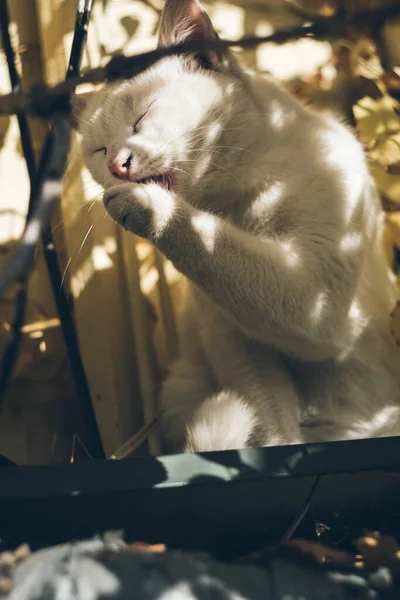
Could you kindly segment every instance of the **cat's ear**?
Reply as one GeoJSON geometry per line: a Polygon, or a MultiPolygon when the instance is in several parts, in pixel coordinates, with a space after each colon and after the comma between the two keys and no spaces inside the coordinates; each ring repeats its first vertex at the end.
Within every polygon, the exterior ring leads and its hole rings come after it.
{"type": "MultiPolygon", "coordinates": [[[[166,0],[161,20],[158,47],[167,47],[186,42],[196,40],[214,40],[218,39],[218,35],[214,29],[210,19],[200,3],[196,0],[166,0]]],[[[203,66],[216,67],[223,61],[222,53],[212,51],[197,58],[203,62],[203,66]]]]}

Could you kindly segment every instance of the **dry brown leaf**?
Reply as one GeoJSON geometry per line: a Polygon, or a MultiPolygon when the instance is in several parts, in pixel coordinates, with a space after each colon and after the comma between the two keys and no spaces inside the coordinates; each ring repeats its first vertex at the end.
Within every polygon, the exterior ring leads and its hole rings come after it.
{"type": "Polygon", "coordinates": [[[303,12],[312,16],[332,17],[336,14],[343,4],[343,0],[286,0],[290,3],[296,8],[298,8],[303,12]]]}
{"type": "Polygon", "coordinates": [[[300,539],[296,539],[286,543],[285,546],[297,548],[303,552],[303,553],[311,555],[319,563],[353,564],[354,564],[355,558],[353,555],[343,550],[334,549],[315,542],[300,539]]]}
{"type": "Polygon", "coordinates": [[[371,163],[371,171],[379,191],[383,195],[391,201],[400,204],[400,173],[398,169],[400,165],[400,120],[397,101],[386,95],[376,99],[369,97],[364,97],[352,108],[356,121],[360,139],[369,148],[369,156],[371,163]]]}
{"type": "Polygon", "coordinates": [[[384,172],[378,168],[371,168],[371,172],[374,178],[377,187],[380,193],[384,195],[391,201],[397,204],[400,204],[400,175],[393,174],[384,172]]]}
{"type": "Polygon", "coordinates": [[[389,96],[384,96],[378,99],[373,99],[370,97],[364,97],[353,107],[353,111],[362,142],[371,148],[376,142],[379,136],[390,133],[395,134],[399,132],[400,124],[399,117],[395,110],[397,105],[395,101],[389,96]]]}
{"type": "Polygon", "coordinates": [[[313,565],[318,564],[334,564],[342,566],[347,565],[357,565],[357,557],[344,550],[334,549],[312,541],[301,539],[295,539],[272,546],[267,546],[256,552],[241,557],[237,559],[239,563],[260,565],[265,567],[275,560],[283,560],[294,561],[303,564],[313,565]]]}
{"type": "Polygon", "coordinates": [[[358,539],[354,544],[363,557],[366,564],[373,566],[385,566],[390,567],[393,572],[400,573],[400,550],[396,541],[393,537],[383,536],[377,532],[366,533],[364,537],[358,539]]]}
{"type": "Polygon", "coordinates": [[[400,67],[394,67],[391,71],[387,72],[383,75],[382,80],[384,84],[389,92],[400,92],[400,67]]]}
{"type": "Polygon", "coordinates": [[[167,549],[165,544],[150,544],[143,542],[134,542],[136,543],[129,544],[127,548],[130,551],[136,551],[140,550],[152,553],[164,553],[167,549]]]}
{"type": "Polygon", "coordinates": [[[395,133],[387,135],[383,135],[380,139],[377,140],[374,146],[369,152],[369,156],[372,161],[386,168],[393,167],[398,164],[400,165],[400,128],[399,131],[395,133]]]}
{"type": "Polygon", "coordinates": [[[385,6],[389,6],[394,4],[399,0],[346,0],[344,2],[348,16],[351,16],[360,12],[371,11],[384,8],[385,6]]]}

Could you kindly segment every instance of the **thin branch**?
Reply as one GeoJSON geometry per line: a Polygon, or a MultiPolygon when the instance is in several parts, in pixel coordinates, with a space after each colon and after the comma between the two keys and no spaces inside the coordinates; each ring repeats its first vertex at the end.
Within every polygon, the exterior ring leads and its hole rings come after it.
{"type": "Polygon", "coordinates": [[[282,44],[289,41],[307,37],[315,39],[337,38],[343,36],[349,26],[357,26],[376,25],[378,21],[383,21],[400,15],[400,5],[397,4],[374,12],[364,12],[347,19],[339,17],[328,18],[309,25],[305,25],[279,31],[267,36],[251,36],[236,40],[221,40],[193,41],[166,48],[158,48],[152,51],[128,57],[120,56],[113,57],[105,67],[98,67],[87,72],[81,77],[73,77],[53,87],[43,86],[38,87],[29,93],[18,92],[0,96],[0,114],[10,114],[27,111],[42,117],[48,116],[67,95],[75,90],[81,84],[94,84],[132,77],[139,74],[158,61],[166,56],[221,50],[237,47],[246,48],[252,48],[264,43],[282,44]]]}

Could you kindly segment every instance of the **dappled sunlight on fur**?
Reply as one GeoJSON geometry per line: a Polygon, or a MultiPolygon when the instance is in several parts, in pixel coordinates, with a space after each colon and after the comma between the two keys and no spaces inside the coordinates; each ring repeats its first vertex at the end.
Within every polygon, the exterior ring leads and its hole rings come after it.
{"type": "MultiPolygon", "coordinates": [[[[81,117],[83,156],[95,180],[105,187],[104,202],[108,212],[118,224],[153,243],[189,281],[189,293],[180,325],[180,354],[169,373],[161,393],[162,426],[169,451],[226,449],[246,445],[288,444],[400,433],[397,409],[400,405],[399,378],[394,343],[389,332],[389,314],[396,299],[396,288],[382,251],[382,212],[362,148],[350,130],[329,116],[310,111],[268,80],[241,70],[231,54],[208,53],[204,56],[165,58],[138,77],[96,94],[81,117]],[[123,159],[123,182],[112,168],[117,157],[123,159]]],[[[162,45],[197,36],[208,38],[215,35],[209,20],[196,0],[167,0],[160,39],[162,45]]]]}

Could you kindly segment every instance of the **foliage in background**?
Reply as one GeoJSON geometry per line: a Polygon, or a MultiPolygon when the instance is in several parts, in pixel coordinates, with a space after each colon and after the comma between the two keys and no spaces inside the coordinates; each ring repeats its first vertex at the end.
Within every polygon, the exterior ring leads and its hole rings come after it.
{"type": "MultiPolygon", "coordinates": [[[[370,168],[380,194],[386,214],[384,237],[384,250],[388,260],[396,275],[400,290],[400,95],[400,65],[385,70],[381,51],[373,31],[359,30],[353,28],[348,30],[346,38],[333,43],[332,59],[308,79],[292,82],[290,86],[293,92],[307,101],[311,101],[322,108],[329,108],[345,117],[356,129],[360,140],[368,152],[370,168]]],[[[341,12],[347,15],[366,10],[372,10],[395,3],[391,0],[319,0],[287,0],[295,9],[309,16],[329,17],[341,12]]],[[[392,314],[392,332],[400,346],[400,300],[392,314]]]]}

